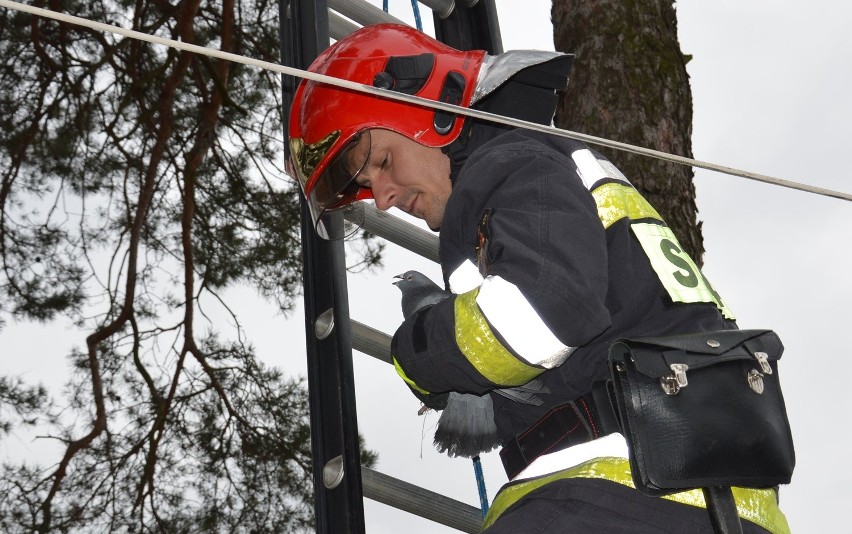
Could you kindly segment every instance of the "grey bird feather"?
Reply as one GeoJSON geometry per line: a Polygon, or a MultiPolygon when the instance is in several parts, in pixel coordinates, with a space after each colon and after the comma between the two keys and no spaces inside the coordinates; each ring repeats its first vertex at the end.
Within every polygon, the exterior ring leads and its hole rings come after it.
{"type": "MultiPolygon", "coordinates": [[[[439,452],[446,452],[450,457],[463,456],[472,458],[483,452],[488,452],[501,445],[494,419],[494,411],[492,399],[488,394],[482,396],[453,392],[449,392],[447,403],[441,414],[435,434],[434,443],[439,452]]],[[[453,294],[442,289],[424,274],[412,270],[396,276],[400,280],[393,283],[400,289],[402,296],[401,303],[404,318],[408,318],[422,308],[436,304],[453,294]]],[[[542,402],[539,394],[548,392],[548,388],[536,379],[520,387],[492,390],[512,401],[539,406],[542,402]]]]}
{"type": "Polygon", "coordinates": [[[403,315],[406,319],[416,313],[419,309],[436,304],[451,296],[451,293],[443,290],[425,275],[417,271],[412,270],[396,276],[400,280],[393,283],[400,289],[402,294],[401,303],[402,311],[403,315]]]}

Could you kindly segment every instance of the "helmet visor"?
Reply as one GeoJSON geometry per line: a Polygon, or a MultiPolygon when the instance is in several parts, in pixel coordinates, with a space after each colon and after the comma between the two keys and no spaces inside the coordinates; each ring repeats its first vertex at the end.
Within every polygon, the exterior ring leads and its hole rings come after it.
{"type": "Polygon", "coordinates": [[[291,157],[288,163],[288,169],[300,182],[317,232],[324,238],[329,238],[321,221],[323,215],[326,211],[342,208],[357,200],[361,189],[356,180],[357,176],[363,171],[369,161],[371,144],[370,129],[364,129],[356,134],[333,158],[318,177],[311,182],[311,176],[340,136],[340,131],[333,132],[324,138],[312,144],[307,144],[298,138],[290,138],[291,157]]]}
{"type": "Polygon", "coordinates": [[[365,129],[359,132],[336,154],[313,184],[309,185],[310,176],[317,163],[330,148],[336,138],[330,143],[324,143],[329,137],[312,145],[305,145],[299,140],[291,140],[292,154],[292,161],[295,173],[302,185],[315,226],[321,235],[325,233],[321,228],[321,217],[325,211],[344,207],[357,200],[360,188],[356,179],[366,166],[370,158],[371,138],[369,130],[365,129]]]}
{"type": "Polygon", "coordinates": [[[318,205],[324,210],[340,208],[355,201],[360,188],[356,179],[366,166],[369,160],[371,147],[371,138],[369,130],[363,130],[358,133],[343,147],[329,164],[315,183],[312,193],[315,197],[318,205]]]}

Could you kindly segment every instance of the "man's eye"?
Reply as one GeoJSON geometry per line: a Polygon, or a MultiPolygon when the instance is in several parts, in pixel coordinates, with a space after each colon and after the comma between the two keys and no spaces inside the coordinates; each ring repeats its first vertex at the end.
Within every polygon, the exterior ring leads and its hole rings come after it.
{"type": "Polygon", "coordinates": [[[389,165],[390,163],[389,156],[385,155],[382,161],[380,166],[382,169],[386,169],[389,165]]]}

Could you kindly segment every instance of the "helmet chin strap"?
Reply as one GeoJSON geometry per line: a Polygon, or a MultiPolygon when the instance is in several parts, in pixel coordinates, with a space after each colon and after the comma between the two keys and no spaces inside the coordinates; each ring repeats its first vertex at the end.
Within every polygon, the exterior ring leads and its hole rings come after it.
{"type": "Polygon", "coordinates": [[[468,157],[468,145],[472,134],[474,119],[466,117],[462,130],[457,138],[453,142],[448,145],[441,147],[441,151],[449,157],[450,161],[450,179],[453,186],[455,186],[457,176],[468,157]]]}

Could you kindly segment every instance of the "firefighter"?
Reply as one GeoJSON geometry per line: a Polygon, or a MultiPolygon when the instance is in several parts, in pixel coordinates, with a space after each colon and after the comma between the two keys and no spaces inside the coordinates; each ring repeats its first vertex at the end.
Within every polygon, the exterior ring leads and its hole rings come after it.
{"type": "MultiPolygon", "coordinates": [[[[606,377],[609,344],[619,337],[654,336],[735,328],[734,316],[656,212],[613,164],[581,142],[368,95],[304,80],[295,94],[290,121],[291,163],[320,234],[327,235],[321,215],[361,199],[374,199],[378,209],[399,208],[440,231],[440,259],[446,285],[454,295],[409,317],[398,329],[391,344],[395,367],[412,391],[428,405],[439,407],[449,391],[492,396],[503,461],[510,480],[495,497],[483,529],[489,534],[524,532],[713,532],[699,489],[657,499],[633,490],[624,437],[605,429],[591,386],[606,377]],[[492,391],[520,386],[534,379],[545,386],[538,403],[517,402],[492,391]]],[[[547,125],[551,123],[559,91],[564,90],[572,56],[550,52],[514,51],[492,57],[481,51],[458,51],[403,25],[377,25],[363,28],[332,45],[309,68],[313,72],[547,125]]],[[[735,493],[745,532],[788,532],[774,490],[739,490],[735,493]]]]}

